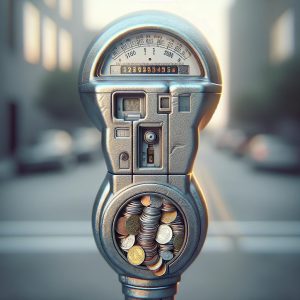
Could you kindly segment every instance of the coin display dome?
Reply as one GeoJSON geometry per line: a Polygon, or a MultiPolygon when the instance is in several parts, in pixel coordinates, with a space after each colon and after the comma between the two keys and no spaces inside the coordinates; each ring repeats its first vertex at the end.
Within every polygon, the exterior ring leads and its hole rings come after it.
{"type": "Polygon", "coordinates": [[[167,272],[168,264],[177,258],[183,246],[185,238],[185,221],[180,211],[169,198],[153,194],[147,194],[136,198],[126,203],[118,215],[115,224],[115,237],[118,246],[121,252],[129,263],[133,265],[144,267],[157,276],[164,276],[167,272]]]}

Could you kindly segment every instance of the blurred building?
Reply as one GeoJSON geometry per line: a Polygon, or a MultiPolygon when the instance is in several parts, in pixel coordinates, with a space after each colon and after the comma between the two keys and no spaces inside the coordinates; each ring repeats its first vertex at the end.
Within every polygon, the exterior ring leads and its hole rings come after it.
{"type": "Polygon", "coordinates": [[[240,101],[251,101],[251,99],[247,99],[246,94],[257,89],[260,83],[264,81],[265,71],[268,66],[280,63],[293,57],[299,56],[300,52],[300,1],[296,0],[237,0],[233,3],[230,15],[230,38],[229,45],[230,85],[229,89],[230,115],[231,125],[236,125],[237,122],[235,112],[236,103],[240,101]]]}
{"type": "Polygon", "coordinates": [[[85,30],[83,23],[83,0],[73,0],[2,0],[0,4],[0,68],[1,72],[0,91],[0,159],[14,153],[18,146],[29,141],[42,129],[51,126],[51,120],[34,105],[40,91],[41,82],[49,72],[59,69],[66,72],[78,68],[83,54],[93,34],[85,30]]]}

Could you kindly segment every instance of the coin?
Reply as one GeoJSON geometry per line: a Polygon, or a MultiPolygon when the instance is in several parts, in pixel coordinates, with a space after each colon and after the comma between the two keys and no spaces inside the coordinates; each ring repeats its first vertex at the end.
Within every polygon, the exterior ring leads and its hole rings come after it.
{"type": "Polygon", "coordinates": [[[170,251],[172,252],[174,248],[174,246],[172,240],[168,243],[166,244],[161,244],[159,245],[160,251],[161,252],[166,251],[170,251]]]}
{"type": "Polygon", "coordinates": [[[168,224],[172,222],[176,219],[177,215],[177,211],[173,211],[171,212],[163,212],[161,218],[161,222],[168,224]]]}
{"type": "Polygon", "coordinates": [[[154,271],[158,270],[161,266],[163,262],[162,258],[160,257],[157,263],[153,264],[154,265],[149,265],[147,266],[149,270],[154,271]]]}
{"type": "Polygon", "coordinates": [[[127,257],[128,260],[130,264],[135,265],[139,265],[143,263],[145,259],[145,253],[142,247],[136,245],[134,246],[128,250],[127,257]]]}
{"type": "Polygon", "coordinates": [[[177,234],[179,235],[175,235],[174,238],[173,242],[175,250],[180,250],[183,244],[184,240],[184,235],[182,234],[177,234]]]}
{"type": "Polygon", "coordinates": [[[150,195],[144,195],[141,199],[141,201],[142,205],[146,207],[150,206],[151,202],[151,200],[150,195]]]}
{"type": "Polygon", "coordinates": [[[161,251],[160,254],[161,258],[166,261],[167,261],[171,260],[174,256],[172,252],[170,251],[161,251]]]}
{"type": "Polygon", "coordinates": [[[127,236],[128,234],[126,227],[126,220],[128,220],[124,217],[120,217],[117,222],[117,224],[116,231],[121,235],[127,236]]]}
{"type": "Polygon", "coordinates": [[[121,240],[122,239],[126,238],[128,236],[117,234],[116,233],[116,237],[121,240]]]}
{"type": "Polygon", "coordinates": [[[126,251],[133,247],[135,242],[135,237],[134,235],[130,235],[122,239],[121,240],[120,245],[122,250],[126,251]]]}
{"type": "Polygon", "coordinates": [[[163,199],[163,202],[162,211],[167,212],[169,212],[176,211],[176,207],[172,204],[172,202],[166,199],[163,199]]]}
{"type": "Polygon", "coordinates": [[[154,257],[150,258],[146,258],[144,262],[144,263],[147,267],[148,265],[152,265],[158,262],[159,258],[160,257],[156,254],[154,257]]]}
{"type": "Polygon", "coordinates": [[[139,200],[133,200],[129,203],[128,203],[126,207],[125,206],[124,216],[128,218],[129,217],[133,215],[139,215],[141,214],[143,210],[143,206],[139,200]]]}
{"type": "Polygon", "coordinates": [[[167,225],[164,224],[159,226],[156,237],[156,241],[160,244],[165,244],[169,242],[172,238],[173,233],[171,227],[170,227],[167,225]]]}
{"type": "Polygon", "coordinates": [[[159,270],[153,272],[154,274],[154,275],[158,276],[162,276],[166,273],[167,269],[167,268],[166,264],[163,264],[159,270]]]}
{"type": "Polygon", "coordinates": [[[163,201],[161,197],[155,195],[151,195],[151,207],[160,208],[161,208],[161,207],[163,203],[163,201]]]}
{"type": "Polygon", "coordinates": [[[127,232],[132,235],[137,235],[139,233],[140,225],[140,219],[138,215],[132,215],[127,219],[125,224],[127,232]]]}

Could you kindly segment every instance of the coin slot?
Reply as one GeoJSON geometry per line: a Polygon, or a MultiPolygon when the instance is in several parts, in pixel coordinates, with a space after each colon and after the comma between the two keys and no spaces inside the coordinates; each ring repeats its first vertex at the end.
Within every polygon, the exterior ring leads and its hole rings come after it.
{"type": "Polygon", "coordinates": [[[146,269],[151,272],[156,276],[162,276],[167,274],[168,265],[172,263],[180,254],[184,247],[186,236],[186,231],[185,220],[181,211],[173,201],[166,197],[155,193],[148,193],[150,194],[138,195],[125,203],[116,216],[114,229],[116,245],[120,253],[128,263],[138,268],[146,269]]]}
{"type": "Polygon", "coordinates": [[[150,145],[148,145],[147,152],[147,164],[154,164],[154,149],[152,144],[150,145]]]}
{"type": "Polygon", "coordinates": [[[139,137],[138,159],[139,163],[139,167],[146,168],[157,168],[161,167],[162,159],[162,140],[161,142],[162,128],[160,127],[152,127],[148,126],[140,125],[138,129],[139,137]]]}

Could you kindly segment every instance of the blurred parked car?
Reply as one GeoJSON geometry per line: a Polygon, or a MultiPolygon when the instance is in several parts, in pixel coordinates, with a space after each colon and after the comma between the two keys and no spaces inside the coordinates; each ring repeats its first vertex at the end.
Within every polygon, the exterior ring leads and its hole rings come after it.
{"type": "Polygon", "coordinates": [[[300,171],[300,149],[299,145],[291,142],[287,141],[281,137],[274,135],[261,134],[254,137],[249,143],[247,151],[247,156],[252,166],[258,169],[262,169],[278,171],[300,171]]]}
{"type": "Polygon", "coordinates": [[[73,133],[72,135],[73,139],[73,152],[75,156],[76,156],[78,161],[86,161],[91,160],[97,157],[101,152],[101,134],[97,129],[93,128],[89,128],[81,127],[82,128],[77,128],[73,133]]]}
{"type": "Polygon", "coordinates": [[[63,169],[70,165],[73,161],[72,146],[72,139],[70,135],[66,132],[61,130],[46,130],[39,135],[35,143],[21,148],[17,154],[17,168],[20,173],[31,171],[41,170],[58,169],[63,169]]]}
{"type": "Polygon", "coordinates": [[[228,129],[219,133],[216,138],[216,147],[221,150],[226,150],[233,154],[237,156],[240,156],[244,155],[247,148],[247,146],[252,136],[239,129],[228,129]]]}

